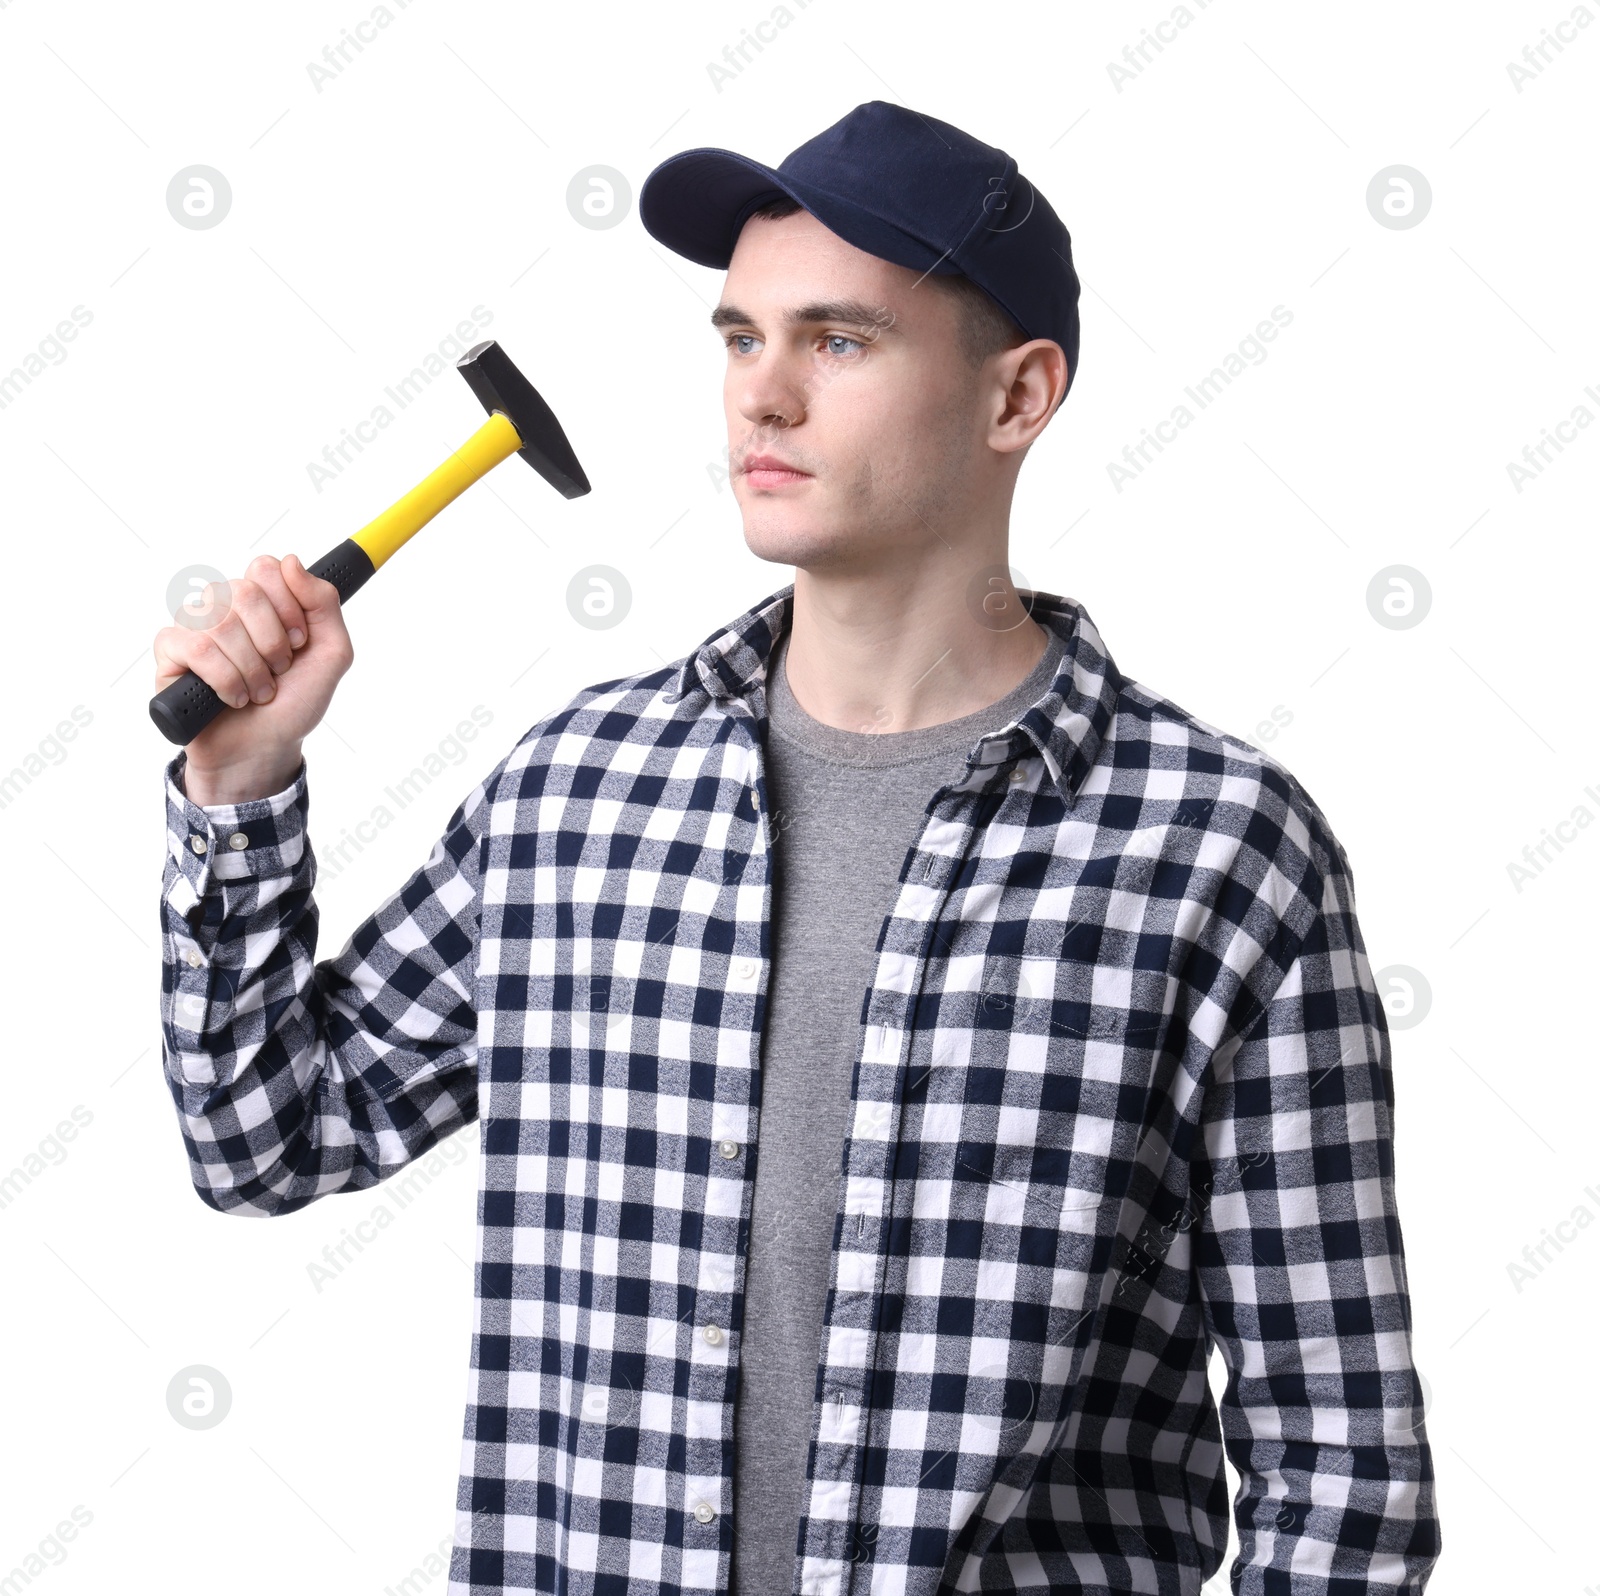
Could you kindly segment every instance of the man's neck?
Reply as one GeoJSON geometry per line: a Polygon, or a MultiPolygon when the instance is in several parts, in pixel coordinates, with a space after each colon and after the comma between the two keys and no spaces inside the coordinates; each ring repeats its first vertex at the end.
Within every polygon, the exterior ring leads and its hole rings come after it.
{"type": "Polygon", "coordinates": [[[897,732],[937,725],[974,713],[1005,697],[1028,676],[1046,651],[1047,631],[1028,615],[1008,580],[998,592],[990,586],[987,606],[968,593],[969,582],[907,584],[892,573],[868,579],[833,580],[796,569],[792,624],[784,659],[789,687],[800,707],[816,721],[849,731],[897,732]]]}

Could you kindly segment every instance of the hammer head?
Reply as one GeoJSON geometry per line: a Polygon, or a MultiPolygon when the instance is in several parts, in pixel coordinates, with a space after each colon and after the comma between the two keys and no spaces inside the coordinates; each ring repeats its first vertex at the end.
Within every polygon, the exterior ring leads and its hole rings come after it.
{"type": "Polygon", "coordinates": [[[590,492],[587,478],[550,407],[506,355],[494,339],[474,345],[457,363],[457,368],[489,413],[502,412],[514,427],[523,444],[518,453],[568,500],[590,492]]]}

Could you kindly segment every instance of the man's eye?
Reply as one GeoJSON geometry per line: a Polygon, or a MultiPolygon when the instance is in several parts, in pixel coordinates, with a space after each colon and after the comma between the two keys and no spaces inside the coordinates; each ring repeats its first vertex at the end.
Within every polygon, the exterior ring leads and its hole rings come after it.
{"type": "MultiPolygon", "coordinates": [[[[861,341],[842,335],[827,335],[825,340],[830,346],[834,344],[849,344],[858,350],[865,346],[861,341]]],[[[842,358],[854,358],[852,354],[848,354],[844,351],[830,348],[828,352],[838,355],[842,358]]]]}
{"type": "Polygon", "coordinates": [[[754,335],[747,335],[735,334],[727,336],[724,341],[727,346],[734,349],[738,354],[747,354],[751,351],[741,345],[755,342],[754,335]]]}

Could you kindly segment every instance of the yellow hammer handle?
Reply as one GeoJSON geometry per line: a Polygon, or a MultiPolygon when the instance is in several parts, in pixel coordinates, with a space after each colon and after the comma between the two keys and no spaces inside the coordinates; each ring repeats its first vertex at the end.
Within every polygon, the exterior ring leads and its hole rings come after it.
{"type": "Polygon", "coordinates": [[[352,537],[377,569],[406,541],[479,478],[522,447],[522,441],[512,423],[498,410],[434,471],[352,537]]]}

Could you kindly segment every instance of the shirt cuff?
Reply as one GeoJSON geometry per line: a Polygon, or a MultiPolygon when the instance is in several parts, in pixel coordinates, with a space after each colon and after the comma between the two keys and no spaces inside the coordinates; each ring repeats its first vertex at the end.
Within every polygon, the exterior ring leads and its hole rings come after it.
{"type": "Polygon", "coordinates": [[[230,881],[292,874],[302,862],[306,847],[308,806],[307,770],[304,757],[290,786],[268,797],[229,804],[202,807],[189,800],[182,781],[187,755],[181,751],[165,766],[165,780],[168,847],[179,871],[168,899],[181,914],[200,901],[212,880],[230,881]]]}

